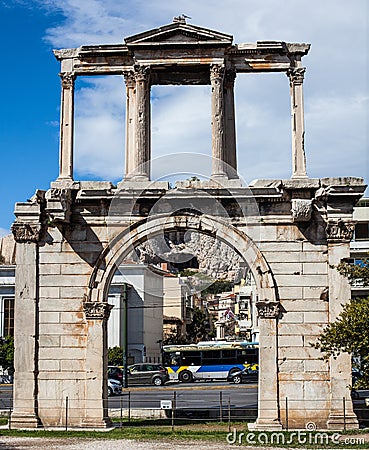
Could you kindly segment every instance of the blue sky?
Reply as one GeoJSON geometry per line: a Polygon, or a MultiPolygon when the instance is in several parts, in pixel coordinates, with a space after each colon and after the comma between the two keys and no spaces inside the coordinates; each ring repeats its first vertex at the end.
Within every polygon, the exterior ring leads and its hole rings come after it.
{"type": "MultiPolygon", "coordinates": [[[[104,0],[0,0],[0,31],[3,50],[1,64],[0,146],[1,152],[0,205],[0,235],[7,233],[14,218],[14,202],[25,201],[33,195],[36,189],[48,189],[58,175],[59,101],[60,95],[59,65],[52,52],[52,48],[67,48],[90,44],[123,42],[124,37],[172,22],[172,17],[183,13],[192,17],[189,23],[232,34],[236,43],[275,40],[312,43],[312,47],[304,62],[307,69],[304,86],[307,169],[310,177],[341,176],[361,176],[369,180],[368,104],[369,100],[368,78],[369,2],[365,0],[283,0],[227,0],[180,1],[104,0]]],[[[291,173],[291,157],[290,104],[288,80],[284,74],[239,76],[236,81],[237,136],[240,172],[247,182],[257,178],[288,178],[291,173]]],[[[124,122],[125,96],[123,80],[119,77],[103,78],[78,79],[76,86],[75,179],[104,179],[116,182],[123,178],[124,156],[124,122]]],[[[182,150],[210,154],[210,104],[209,87],[153,87],[152,92],[152,137],[154,158],[182,150]]]]}

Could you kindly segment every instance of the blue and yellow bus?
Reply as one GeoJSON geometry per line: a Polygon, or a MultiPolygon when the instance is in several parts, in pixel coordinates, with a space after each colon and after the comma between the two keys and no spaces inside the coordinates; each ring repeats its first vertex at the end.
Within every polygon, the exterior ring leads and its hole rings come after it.
{"type": "Polygon", "coordinates": [[[259,354],[259,346],[257,342],[235,341],[209,341],[196,344],[172,345],[167,345],[163,346],[163,365],[167,368],[169,375],[171,381],[176,381],[189,382],[197,380],[221,380],[225,379],[234,372],[249,366],[253,370],[257,370],[259,354]]]}

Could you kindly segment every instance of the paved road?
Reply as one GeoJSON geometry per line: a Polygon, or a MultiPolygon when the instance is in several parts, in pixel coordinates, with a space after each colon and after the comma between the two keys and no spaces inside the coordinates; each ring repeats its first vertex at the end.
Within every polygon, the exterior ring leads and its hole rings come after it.
{"type": "MultiPolygon", "coordinates": [[[[229,405],[232,407],[252,408],[257,406],[257,385],[253,384],[234,385],[230,383],[222,382],[210,383],[212,382],[202,382],[198,383],[170,383],[165,386],[157,387],[146,386],[131,388],[124,390],[123,395],[109,398],[109,408],[127,408],[129,402],[131,409],[152,408],[156,409],[160,407],[160,400],[176,400],[176,408],[219,408],[221,404],[225,409],[229,405]]],[[[12,385],[2,385],[0,388],[0,409],[10,409],[12,402],[12,385]]]]}
{"type": "Polygon", "coordinates": [[[123,392],[123,395],[119,397],[113,397],[109,399],[109,407],[114,408],[119,408],[122,402],[125,408],[129,402],[132,409],[147,408],[160,408],[160,400],[171,400],[176,402],[176,408],[218,408],[221,404],[226,408],[228,404],[232,407],[256,407],[257,403],[257,385],[234,385],[217,383],[216,385],[209,383],[194,383],[190,385],[180,384],[154,388],[150,387],[129,389],[129,392],[123,392]]]}

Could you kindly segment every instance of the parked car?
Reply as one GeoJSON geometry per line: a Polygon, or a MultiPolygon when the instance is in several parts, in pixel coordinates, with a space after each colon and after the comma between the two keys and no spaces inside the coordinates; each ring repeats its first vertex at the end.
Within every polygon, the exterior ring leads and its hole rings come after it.
{"type": "Polygon", "coordinates": [[[110,378],[108,378],[108,396],[119,395],[123,394],[122,393],[122,384],[118,381],[114,379],[110,378]]]}
{"type": "Polygon", "coordinates": [[[128,367],[128,385],[141,384],[152,384],[156,386],[160,386],[169,381],[169,376],[167,370],[162,366],[158,364],[144,363],[135,364],[128,367]]]}
{"type": "Polygon", "coordinates": [[[123,369],[117,366],[108,366],[108,378],[110,378],[119,381],[122,385],[123,383],[123,369]]]}
{"type": "Polygon", "coordinates": [[[363,376],[363,373],[357,368],[353,367],[352,370],[352,386],[354,386],[356,382],[360,380],[363,376]]]}
{"type": "Polygon", "coordinates": [[[233,372],[227,377],[227,381],[232,382],[236,384],[252,382],[257,382],[258,380],[258,368],[250,368],[248,367],[241,370],[233,372]]]}

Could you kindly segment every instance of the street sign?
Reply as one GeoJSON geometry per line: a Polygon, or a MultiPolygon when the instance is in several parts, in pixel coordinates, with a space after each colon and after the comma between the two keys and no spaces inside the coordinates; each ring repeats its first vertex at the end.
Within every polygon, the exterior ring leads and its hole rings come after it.
{"type": "Polygon", "coordinates": [[[161,409],[172,409],[172,401],[170,400],[161,400],[161,409]]]}

